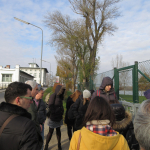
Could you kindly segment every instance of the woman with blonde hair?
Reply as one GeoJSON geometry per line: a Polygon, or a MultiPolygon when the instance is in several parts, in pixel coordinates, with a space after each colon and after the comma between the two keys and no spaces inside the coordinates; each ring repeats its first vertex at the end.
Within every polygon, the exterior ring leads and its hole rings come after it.
{"type": "Polygon", "coordinates": [[[68,114],[68,110],[69,110],[71,105],[74,104],[79,97],[82,93],[78,90],[76,90],[73,94],[68,97],[66,103],[66,111],[65,118],[65,122],[67,125],[67,131],[69,139],[70,141],[72,137],[72,128],[74,133],[73,123],[74,125],[74,119],[69,119],[68,114]]]}
{"type": "Polygon", "coordinates": [[[90,91],[86,89],[87,90],[84,90],[82,95],[80,95],[78,99],[77,99],[75,103],[72,107],[73,116],[75,117],[74,128],[75,131],[80,129],[82,128],[82,124],[84,117],[85,114],[90,101],[91,96],[91,92],[90,91]]]}

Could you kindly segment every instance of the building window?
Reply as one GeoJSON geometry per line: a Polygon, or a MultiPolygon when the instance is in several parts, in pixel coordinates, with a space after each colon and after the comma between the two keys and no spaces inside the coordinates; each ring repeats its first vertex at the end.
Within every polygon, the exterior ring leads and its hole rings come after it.
{"type": "Polygon", "coordinates": [[[24,70],[27,71],[27,70],[28,69],[24,70]]]}
{"type": "Polygon", "coordinates": [[[36,78],[36,73],[34,73],[34,77],[36,78]]]}
{"type": "Polygon", "coordinates": [[[12,82],[12,74],[2,74],[2,82],[12,82]]]}
{"type": "Polygon", "coordinates": [[[30,71],[32,71],[31,69],[30,71]]]}
{"type": "Polygon", "coordinates": [[[35,71],[36,71],[36,70],[35,69],[35,71]]]}

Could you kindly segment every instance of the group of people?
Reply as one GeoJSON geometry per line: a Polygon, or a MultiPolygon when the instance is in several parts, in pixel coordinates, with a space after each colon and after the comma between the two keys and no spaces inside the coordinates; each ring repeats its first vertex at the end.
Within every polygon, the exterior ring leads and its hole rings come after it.
{"type": "Polygon", "coordinates": [[[135,137],[133,130],[132,115],[124,109],[123,105],[119,103],[113,87],[113,81],[110,77],[106,77],[102,79],[102,83],[99,89],[95,91],[93,90],[89,91],[84,89],[83,93],[77,90],[71,95],[68,98],[66,104],[66,109],[67,109],[65,117],[65,122],[67,125],[68,136],[70,141],[70,146],[69,150],[85,149],[95,149],[114,150],[123,149],[121,150],[138,149],[139,145],[135,137]],[[73,130],[73,138],[72,135],[72,128],[73,130]]]}
{"type": "MultiPolygon", "coordinates": [[[[150,118],[150,91],[146,91],[144,94],[148,100],[143,101],[133,121],[132,114],[125,110],[122,104],[118,100],[113,87],[113,80],[108,77],[104,77],[101,85],[99,89],[95,91],[86,89],[82,92],[78,90],[68,97],[66,104],[65,122],[67,126],[67,131],[70,144],[69,150],[94,150],[98,149],[107,150],[146,150],[150,150],[149,138],[150,118]]],[[[53,88],[53,94],[51,94],[48,103],[49,110],[47,113],[45,103],[42,99],[44,91],[43,88],[34,81],[29,80],[25,83],[17,82],[10,83],[5,92],[5,102],[0,103],[0,149],[5,150],[42,150],[40,149],[48,150],[48,145],[52,137],[55,128],[58,142],[58,150],[62,150],[61,141],[61,132],[60,128],[63,124],[63,115],[64,111],[63,104],[64,95],[66,88],[60,84],[55,84],[53,88]],[[47,116],[48,118],[47,124],[49,127],[49,131],[46,137],[46,142],[45,146],[43,145],[44,135],[44,124],[47,116]]]]}

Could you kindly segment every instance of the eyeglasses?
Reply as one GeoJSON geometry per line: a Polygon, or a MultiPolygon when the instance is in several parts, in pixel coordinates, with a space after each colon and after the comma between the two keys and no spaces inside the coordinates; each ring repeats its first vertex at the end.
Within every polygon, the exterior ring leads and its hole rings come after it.
{"type": "Polygon", "coordinates": [[[20,96],[20,98],[30,99],[28,100],[33,101],[33,98],[32,97],[20,96]]]}

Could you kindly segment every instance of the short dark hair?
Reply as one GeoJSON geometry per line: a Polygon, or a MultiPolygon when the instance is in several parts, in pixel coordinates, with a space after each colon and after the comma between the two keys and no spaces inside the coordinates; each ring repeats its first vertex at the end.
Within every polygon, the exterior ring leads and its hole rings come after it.
{"type": "Polygon", "coordinates": [[[15,98],[19,96],[23,96],[27,94],[27,89],[31,90],[32,92],[32,87],[30,85],[20,82],[13,82],[11,83],[10,83],[6,89],[4,97],[5,97],[5,101],[8,103],[12,103],[12,102],[15,98]]]}
{"type": "Polygon", "coordinates": [[[109,120],[110,122],[110,124],[112,127],[115,121],[115,118],[114,113],[110,105],[104,98],[97,96],[95,98],[91,100],[87,109],[84,120],[83,125],[85,126],[88,121],[97,120],[109,120]]]}

